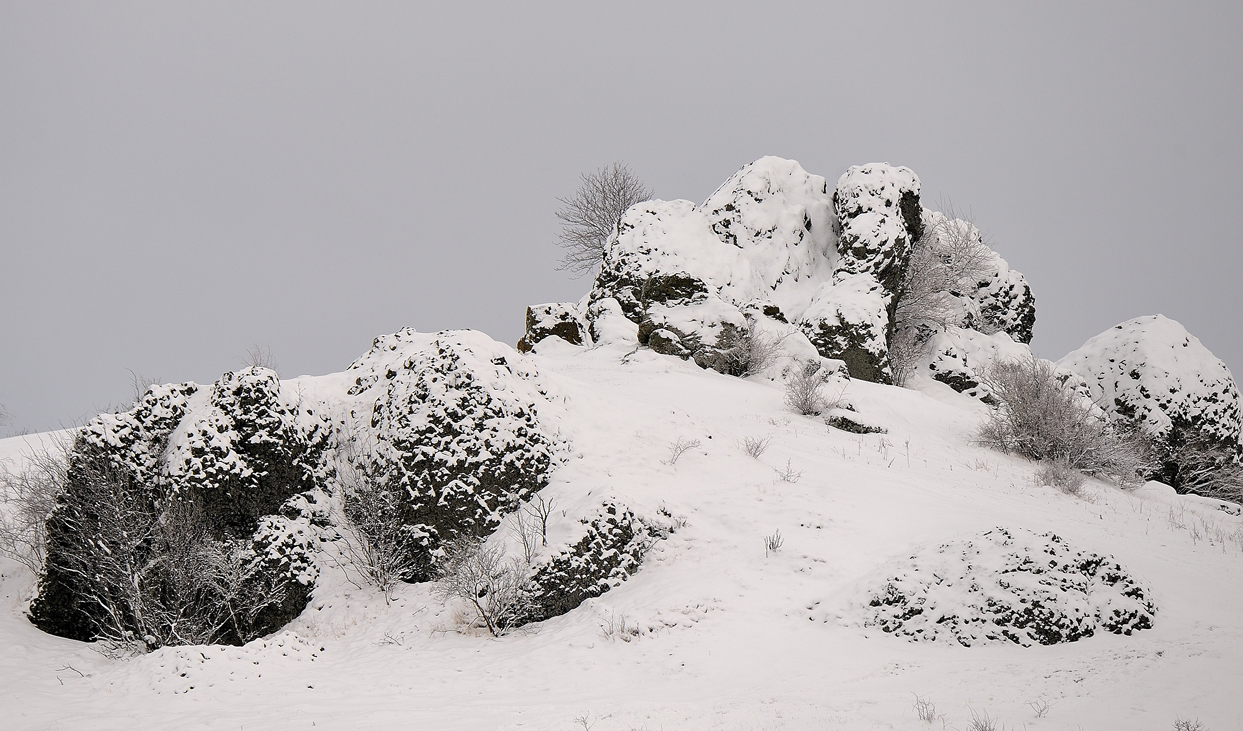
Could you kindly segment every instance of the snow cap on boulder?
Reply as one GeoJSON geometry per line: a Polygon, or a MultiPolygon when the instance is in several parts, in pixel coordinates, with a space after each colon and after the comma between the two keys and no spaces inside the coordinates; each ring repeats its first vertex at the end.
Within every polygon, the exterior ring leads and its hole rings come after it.
{"type": "Polygon", "coordinates": [[[1159,440],[1169,439],[1174,430],[1189,431],[1216,444],[1237,446],[1243,426],[1240,409],[1240,395],[1229,369],[1179,323],[1161,315],[1151,315],[1126,321],[1090,339],[1080,348],[1064,357],[1058,364],[1084,377],[1095,399],[1103,405],[1112,417],[1135,422],[1159,440]]]}
{"type": "Polygon", "coordinates": [[[835,220],[829,188],[824,177],[807,173],[796,161],[767,156],[743,166],[699,207],[707,218],[713,232],[724,242],[741,249],[776,302],[787,316],[799,317],[806,306],[817,285],[831,276],[837,260],[836,239],[833,230],[835,220]]]}

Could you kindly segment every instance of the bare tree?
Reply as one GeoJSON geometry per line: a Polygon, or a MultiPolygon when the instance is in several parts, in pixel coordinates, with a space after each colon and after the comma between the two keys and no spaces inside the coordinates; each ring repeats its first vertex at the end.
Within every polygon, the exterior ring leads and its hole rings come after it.
{"type": "Polygon", "coordinates": [[[387,603],[391,600],[395,588],[402,583],[413,580],[425,567],[423,557],[428,540],[428,534],[418,526],[408,524],[402,510],[401,488],[370,468],[347,464],[339,468],[346,533],[343,546],[350,563],[371,583],[383,592],[387,603]]]}
{"type": "MultiPolygon", "coordinates": [[[[925,233],[913,246],[901,285],[895,294],[894,313],[894,331],[889,342],[889,358],[896,382],[901,385],[935,333],[960,322],[963,314],[961,296],[969,292],[988,275],[994,255],[970,220],[960,218],[951,206],[947,206],[945,213],[937,216],[933,225],[925,227],[925,233]]],[[[975,328],[988,332],[997,331],[988,322],[974,322],[975,328]]]]}
{"type": "Polygon", "coordinates": [[[0,554],[16,560],[37,575],[42,568],[46,552],[46,520],[66,486],[67,456],[67,444],[56,442],[50,447],[42,447],[25,456],[25,466],[15,471],[0,463],[0,503],[5,506],[0,512],[0,554]]]}
{"type": "Polygon", "coordinates": [[[446,557],[441,565],[441,578],[435,591],[442,600],[456,599],[469,603],[475,612],[477,621],[482,622],[492,636],[499,637],[520,625],[531,612],[531,584],[528,565],[518,558],[506,560],[502,549],[488,547],[479,539],[463,538],[449,545],[446,557]]]}
{"type": "Polygon", "coordinates": [[[559,269],[580,276],[589,272],[601,262],[605,243],[616,227],[625,211],[635,204],[652,198],[653,194],[624,163],[615,162],[592,173],[582,175],[582,184],[572,197],[556,199],[562,204],[556,213],[563,226],[558,241],[565,250],[559,269]]]}

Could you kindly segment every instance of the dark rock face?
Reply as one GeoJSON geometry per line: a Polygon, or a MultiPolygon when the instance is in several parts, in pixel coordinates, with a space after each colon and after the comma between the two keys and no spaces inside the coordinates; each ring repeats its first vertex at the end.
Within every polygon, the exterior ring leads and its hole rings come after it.
{"type": "Polygon", "coordinates": [[[548,303],[528,307],[526,314],[526,327],[524,336],[517,344],[517,350],[524,353],[530,352],[535,344],[549,337],[558,337],[573,345],[582,345],[586,340],[584,325],[578,317],[577,308],[574,304],[564,303],[548,303]]]}
{"type": "Polygon", "coordinates": [[[978,304],[980,323],[968,323],[985,332],[1005,331],[1018,343],[1030,344],[1036,319],[1035,299],[1028,284],[1022,275],[1012,270],[998,257],[996,269],[990,278],[980,282],[972,296],[978,304]]]}
{"type": "Polygon", "coordinates": [[[887,581],[868,599],[866,625],[914,641],[947,641],[970,647],[993,643],[1012,643],[1024,646],[1060,644],[1093,636],[1098,631],[1127,635],[1152,627],[1157,610],[1148,590],[1111,558],[1072,549],[1062,537],[1052,534],[1037,535],[1029,531],[996,528],[974,539],[949,543],[915,554],[904,567],[891,571],[887,581]]]}
{"type": "Polygon", "coordinates": [[[837,277],[831,286],[822,286],[804,315],[800,328],[821,356],[844,361],[851,377],[878,383],[892,383],[886,335],[889,324],[888,306],[890,298],[872,275],[864,273],[837,277]]]}
{"type": "Polygon", "coordinates": [[[283,626],[303,609],[317,578],[310,524],[278,514],[289,500],[318,486],[324,475],[322,456],[327,427],[320,419],[299,423],[295,409],[282,400],[275,372],[258,367],[224,375],[212,388],[206,404],[192,402],[199,389],[192,384],[152,386],[130,411],[97,416],[77,437],[70,454],[67,488],[47,522],[48,555],[29,617],[36,626],[51,633],[80,640],[105,639],[138,642],[149,649],[166,644],[207,642],[239,644],[283,626]]]}
{"type": "Polygon", "coordinates": [[[373,445],[362,466],[372,475],[383,475],[403,498],[402,521],[424,537],[417,560],[422,569],[414,580],[428,580],[434,577],[433,561],[442,544],[460,537],[490,536],[503,517],[517,508],[520,502],[547,485],[560,441],[543,428],[537,408],[547,398],[534,369],[503,346],[476,332],[450,331],[427,335],[404,329],[396,334],[377,338],[371,350],[349,368],[358,374],[349,394],[360,397],[367,419],[357,430],[370,435],[373,445]]]}
{"type": "Polygon", "coordinates": [[[598,596],[619,585],[638,570],[647,551],[655,541],[668,535],[637,518],[630,510],[609,500],[601,508],[596,517],[582,520],[587,533],[573,545],[557,554],[537,569],[532,580],[535,587],[532,599],[533,608],[528,621],[541,621],[567,613],[589,598],[598,596]]]}

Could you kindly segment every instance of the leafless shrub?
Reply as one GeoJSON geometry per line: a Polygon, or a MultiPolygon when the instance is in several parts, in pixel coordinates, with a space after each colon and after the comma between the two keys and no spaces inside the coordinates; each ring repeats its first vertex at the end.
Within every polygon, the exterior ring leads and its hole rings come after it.
{"type": "Polygon", "coordinates": [[[1044,718],[1053,705],[1045,699],[1041,698],[1036,700],[1027,702],[1027,705],[1032,708],[1036,718],[1044,718]]]}
{"type": "Polygon", "coordinates": [[[41,447],[26,455],[24,467],[14,471],[8,465],[0,464],[0,502],[5,506],[0,511],[0,554],[17,561],[37,575],[42,569],[46,552],[46,520],[66,486],[68,461],[66,451],[67,445],[62,442],[49,447],[41,447]]]}
{"type": "Polygon", "coordinates": [[[506,560],[502,549],[489,547],[477,539],[463,538],[450,544],[441,567],[441,576],[435,592],[443,600],[459,600],[467,602],[474,610],[476,623],[481,622],[492,636],[499,637],[518,627],[531,611],[531,582],[529,576],[529,566],[517,558],[506,560]]]}
{"type": "Polygon", "coordinates": [[[348,463],[339,467],[338,476],[341,485],[344,522],[343,549],[352,566],[369,582],[381,590],[387,602],[391,601],[396,586],[415,578],[424,567],[420,559],[420,548],[426,545],[427,534],[416,526],[407,523],[402,511],[403,502],[399,487],[391,478],[360,465],[371,463],[362,459],[358,465],[348,463]]]}
{"type": "Polygon", "coordinates": [[[653,194],[624,163],[615,162],[592,173],[582,175],[582,184],[572,197],[556,199],[562,204],[555,214],[563,226],[558,241],[565,250],[559,269],[578,275],[588,273],[601,262],[605,243],[617,226],[623,214],[634,204],[651,199],[653,194]]]}
{"type": "Polygon", "coordinates": [[[1110,423],[1096,413],[1057,378],[1054,364],[1032,356],[1021,360],[995,362],[983,376],[983,381],[999,401],[977,433],[978,443],[1005,452],[1014,452],[1035,460],[1059,460],[1085,473],[1113,480],[1123,485],[1136,483],[1148,468],[1145,447],[1136,436],[1110,423]]]}
{"type": "Polygon", "coordinates": [[[115,657],[171,645],[247,642],[257,636],[253,621],[265,609],[282,601],[286,591],[284,584],[264,571],[249,541],[217,540],[209,533],[200,510],[189,501],[175,499],[160,509],[148,488],[108,461],[86,458],[73,466],[72,485],[62,496],[53,517],[60,532],[91,537],[87,540],[69,541],[57,546],[57,570],[75,578],[80,590],[77,600],[90,608],[94,633],[103,652],[115,657]]]}
{"type": "Polygon", "coordinates": [[[1208,731],[1206,727],[1197,719],[1193,721],[1180,718],[1175,721],[1174,727],[1174,731],[1208,731]]]}
{"type": "Polygon", "coordinates": [[[539,533],[542,546],[547,546],[547,530],[548,520],[552,513],[555,507],[555,500],[551,499],[546,499],[540,495],[536,495],[525,509],[530,517],[537,521],[539,526],[539,533]]]}
{"type": "Polygon", "coordinates": [[[971,721],[968,725],[968,731],[1005,731],[1005,726],[990,718],[986,711],[978,714],[973,710],[971,712],[971,721]]]}
{"type": "Polygon", "coordinates": [[[774,469],[781,480],[788,483],[797,483],[802,475],[802,471],[796,470],[792,467],[792,460],[788,459],[786,466],[782,469],[774,469]]]}
{"type": "Polygon", "coordinates": [[[915,694],[914,708],[920,721],[931,723],[937,718],[936,710],[934,704],[928,699],[915,694]]]}
{"type": "Polygon", "coordinates": [[[759,459],[767,449],[771,441],[771,437],[767,438],[751,437],[749,436],[744,438],[741,444],[745,452],[754,459],[759,459]]]}
{"type": "Polygon", "coordinates": [[[131,386],[133,395],[132,404],[136,405],[140,403],[142,398],[151,386],[160,384],[162,379],[156,376],[150,376],[129,370],[131,378],[131,386]]]}
{"type": "Polygon", "coordinates": [[[766,558],[769,554],[777,552],[782,547],[784,540],[778,529],[773,535],[766,536],[764,540],[765,552],[766,558]]]}
{"type": "Polygon", "coordinates": [[[1084,476],[1064,458],[1054,458],[1042,462],[1036,473],[1036,480],[1041,485],[1055,486],[1069,495],[1080,496],[1085,480],[1084,476]]]}
{"type": "Polygon", "coordinates": [[[540,528],[537,522],[524,510],[518,510],[515,515],[515,523],[511,530],[514,535],[518,538],[523,551],[523,559],[529,567],[533,562],[540,543],[540,528]]]}
{"type": "Polygon", "coordinates": [[[1238,454],[1231,447],[1201,439],[1193,438],[1189,440],[1180,439],[1176,445],[1170,448],[1163,461],[1176,465],[1176,488],[1204,496],[1243,504],[1243,465],[1238,454]]]}
{"type": "Polygon", "coordinates": [[[785,405],[793,411],[801,415],[817,415],[836,406],[823,394],[823,388],[830,376],[818,361],[809,361],[796,367],[786,384],[784,400],[785,405]]]}
{"type": "Polygon", "coordinates": [[[605,639],[612,641],[617,640],[628,643],[641,636],[641,628],[637,622],[632,624],[628,622],[624,614],[611,613],[608,622],[601,624],[601,633],[605,639]]]}
{"type": "MultiPolygon", "coordinates": [[[[895,295],[894,312],[894,332],[889,341],[889,360],[897,383],[901,385],[909,375],[910,369],[925,352],[931,336],[937,331],[961,322],[963,314],[960,294],[969,291],[989,273],[994,254],[972,223],[959,216],[951,206],[947,206],[943,217],[938,217],[933,225],[925,228],[924,234],[913,246],[903,279],[895,295]]],[[[980,320],[972,323],[973,327],[987,333],[995,332],[999,329],[995,324],[980,320]]]]}
{"type": "Polygon", "coordinates": [[[666,463],[672,466],[686,452],[701,446],[700,440],[696,439],[688,440],[680,436],[669,448],[670,458],[666,463]]]}
{"type": "Polygon", "coordinates": [[[253,344],[248,350],[246,355],[243,359],[243,364],[247,367],[260,367],[269,369],[275,371],[279,371],[278,364],[272,353],[270,347],[253,344]]]}
{"type": "Polygon", "coordinates": [[[743,370],[744,375],[748,376],[760,373],[775,363],[782,353],[782,344],[791,334],[780,335],[760,328],[757,318],[749,318],[747,324],[747,332],[742,341],[742,345],[745,349],[744,357],[745,363],[743,370]]]}

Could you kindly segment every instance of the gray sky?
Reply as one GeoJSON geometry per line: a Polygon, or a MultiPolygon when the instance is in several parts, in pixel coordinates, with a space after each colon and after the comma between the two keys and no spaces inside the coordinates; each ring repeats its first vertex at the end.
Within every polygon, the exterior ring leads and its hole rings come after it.
{"type": "Polygon", "coordinates": [[[880,160],[912,167],[922,180],[926,206],[946,199],[972,214],[998,251],[1030,280],[1037,298],[1036,352],[1055,359],[1123,319],[1160,312],[1181,322],[1237,373],[1243,372],[1239,322],[1243,193],[1243,3],[979,3],[444,4],[402,3],[64,3],[3,1],[0,5],[0,399],[15,428],[41,430],[76,421],[130,397],[130,373],[207,383],[237,365],[253,343],[271,348],[284,376],[342,370],[380,334],[408,325],[424,330],[471,326],[512,344],[520,336],[525,304],[579,298],[590,284],[557,272],[555,197],[573,193],[580,172],[623,159],[662,197],[701,201],[739,167],[765,153],[791,158],[833,182],[850,165],[880,160]]]}

